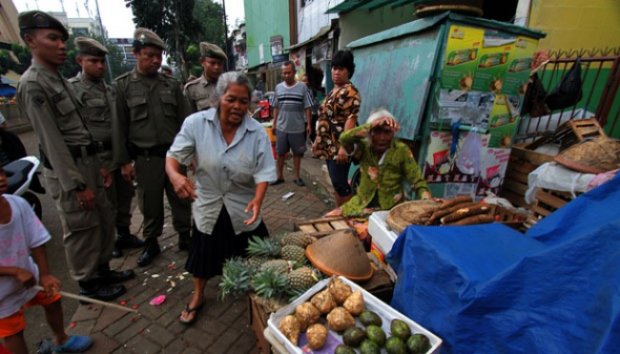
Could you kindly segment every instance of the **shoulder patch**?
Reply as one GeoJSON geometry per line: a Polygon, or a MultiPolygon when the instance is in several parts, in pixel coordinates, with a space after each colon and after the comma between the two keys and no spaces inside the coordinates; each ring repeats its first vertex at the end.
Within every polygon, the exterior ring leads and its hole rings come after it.
{"type": "Polygon", "coordinates": [[[41,106],[45,103],[45,99],[42,95],[36,94],[35,94],[32,99],[36,106],[40,107],[41,106]]]}

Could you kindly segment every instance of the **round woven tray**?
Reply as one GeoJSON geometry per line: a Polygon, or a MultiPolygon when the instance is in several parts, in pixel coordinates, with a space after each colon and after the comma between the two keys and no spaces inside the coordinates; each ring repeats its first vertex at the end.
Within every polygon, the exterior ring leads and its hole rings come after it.
{"type": "Polygon", "coordinates": [[[413,201],[410,201],[399,204],[391,209],[386,220],[389,227],[394,231],[399,234],[408,226],[414,224],[422,224],[422,217],[424,214],[440,205],[440,203],[430,200],[417,200],[413,201]]]}
{"type": "Polygon", "coordinates": [[[556,162],[569,168],[579,172],[596,174],[620,168],[620,142],[604,137],[600,137],[592,140],[585,140],[566,149],[554,158],[556,162]]]}

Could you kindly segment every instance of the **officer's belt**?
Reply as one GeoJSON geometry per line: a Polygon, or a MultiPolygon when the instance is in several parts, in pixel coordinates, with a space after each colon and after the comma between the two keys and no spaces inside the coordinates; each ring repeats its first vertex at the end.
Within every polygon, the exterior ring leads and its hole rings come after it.
{"type": "Polygon", "coordinates": [[[131,147],[131,151],[134,156],[142,156],[149,157],[147,156],[165,157],[170,146],[171,145],[160,145],[147,148],[142,148],[132,144],[131,147]]]}
{"type": "MultiPolygon", "coordinates": [[[[102,152],[103,145],[94,142],[88,145],[67,145],[67,148],[74,160],[76,160],[79,158],[83,158],[97,154],[98,152],[102,152]]],[[[39,148],[42,162],[43,166],[49,169],[53,169],[52,165],[40,146],[39,148]]],[[[111,144],[107,145],[111,148],[111,144]]]]}
{"type": "Polygon", "coordinates": [[[97,152],[103,152],[107,151],[112,150],[112,144],[109,142],[96,141],[92,143],[96,146],[97,150],[97,152]]]}

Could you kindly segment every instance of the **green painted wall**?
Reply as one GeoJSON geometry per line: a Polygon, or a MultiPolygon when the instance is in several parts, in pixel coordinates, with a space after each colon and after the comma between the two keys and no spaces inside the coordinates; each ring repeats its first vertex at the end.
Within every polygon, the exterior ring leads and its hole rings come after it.
{"type": "Polygon", "coordinates": [[[339,49],[343,48],[353,41],[364,37],[404,23],[410,22],[416,19],[412,5],[400,6],[393,9],[391,4],[371,11],[363,7],[350,12],[340,15],[340,28],[339,49]]]}
{"type": "Polygon", "coordinates": [[[253,67],[261,64],[259,53],[259,48],[262,43],[264,58],[263,63],[271,62],[270,41],[270,37],[280,35],[283,37],[283,48],[290,47],[289,17],[289,8],[287,0],[244,0],[246,23],[246,41],[247,47],[248,67],[253,67]]]}

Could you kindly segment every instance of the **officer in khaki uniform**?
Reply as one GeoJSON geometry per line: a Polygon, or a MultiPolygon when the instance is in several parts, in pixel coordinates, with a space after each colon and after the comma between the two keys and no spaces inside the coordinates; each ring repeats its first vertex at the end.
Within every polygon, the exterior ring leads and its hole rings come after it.
{"type": "Polygon", "coordinates": [[[63,239],[67,261],[72,278],[79,282],[81,295],[108,301],[117,298],[125,292],[125,286],[113,286],[109,284],[126,280],[134,276],[133,271],[116,272],[108,269],[114,242],[113,218],[110,205],[105,196],[104,181],[97,156],[98,148],[93,142],[92,136],[85,124],[81,109],[68,82],[60,74],[58,69],[66,59],[66,47],[67,31],[59,21],[46,13],[39,11],[27,11],[19,14],[18,19],[21,36],[31,50],[33,59],[30,67],[22,76],[18,84],[17,97],[21,109],[31,122],[39,140],[47,189],[55,200],[64,231],[63,239]]]}
{"type": "Polygon", "coordinates": [[[130,233],[131,207],[131,202],[134,195],[134,189],[133,184],[125,180],[122,176],[120,170],[114,162],[112,154],[112,114],[116,114],[116,95],[112,86],[105,83],[104,78],[106,70],[106,56],[108,52],[107,48],[92,38],[82,37],[77,37],[74,41],[77,52],[77,61],[82,70],[77,76],[68,80],[75,91],[77,100],[83,108],[84,121],[87,126],[100,150],[98,154],[102,165],[111,176],[112,184],[106,190],[108,199],[113,206],[117,236],[113,253],[113,257],[122,257],[122,249],[143,247],[145,243],[130,233]]]}
{"type": "Polygon", "coordinates": [[[164,42],[152,31],[139,27],[134,34],[134,54],[138,63],[132,71],[122,75],[115,80],[117,96],[117,115],[113,122],[113,142],[115,161],[120,165],[123,176],[129,180],[136,178],[138,191],[139,205],[144,216],[144,236],[146,245],[137,262],[139,266],[147,266],[161,252],[156,238],[163,232],[164,214],[163,194],[165,190],[172,211],[173,225],[179,235],[179,248],[187,250],[191,225],[190,201],[180,199],[175,192],[165,172],[165,156],[186,116],[190,113],[189,105],[182,93],[181,84],[172,77],[158,72],[162,61],[162,53],[165,48],[164,42]]]}
{"type": "Polygon", "coordinates": [[[186,84],[184,89],[184,93],[189,100],[192,108],[192,113],[199,111],[206,110],[217,105],[217,98],[215,94],[215,88],[218,80],[223,71],[224,66],[227,60],[227,56],[221,48],[213,44],[205,42],[200,42],[201,64],[203,68],[203,73],[200,78],[191,81],[186,84]]]}

